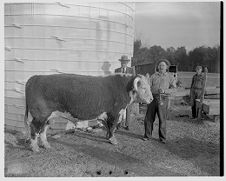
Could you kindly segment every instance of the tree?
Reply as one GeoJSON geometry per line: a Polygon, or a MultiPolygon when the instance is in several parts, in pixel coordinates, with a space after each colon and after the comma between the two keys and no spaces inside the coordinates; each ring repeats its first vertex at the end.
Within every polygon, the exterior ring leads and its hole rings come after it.
{"type": "Polygon", "coordinates": [[[181,71],[188,71],[189,69],[189,63],[187,54],[186,49],[185,47],[178,47],[176,51],[175,52],[175,62],[177,63],[174,63],[178,66],[178,70],[181,71]]]}
{"type": "Polygon", "coordinates": [[[166,49],[166,59],[170,61],[171,63],[175,65],[176,63],[175,53],[176,51],[174,47],[170,47],[166,49]]]}
{"type": "Polygon", "coordinates": [[[155,46],[157,45],[150,47],[148,55],[148,59],[150,60],[147,60],[154,63],[157,62],[159,59],[166,58],[166,51],[160,46],[155,46]]]}
{"type": "Polygon", "coordinates": [[[157,60],[164,58],[168,59],[171,63],[178,66],[178,70],[181,71],[194,71],[196,66],[199,65],[208,67],[209,72],[219,72],[220,70],[220,46],[210,47],[201,46],[194,49],[187,53],[186,48],[183,46],[176,49],[174,47],[170,47],[165,50],[160,46],[155,45],[149,48],[145,47],[142,46],[142,44],[141,40],[136,40],[134,43],[134,53],[133,57],[132,62],[133,65],[145,63],[151,63],[155,64],[157,60]]]}
{"type": "Polygon", "coordinates": [[[191,63],[191,67],[193,71],[197,65],[206,66],[208,67],[209,72],[219,72],[219,62],[220,60],[218,54],[219,56],[219,49],[215,47],[211,48],[212,47],[208,47],[200,46],[202,47],[198,47],[193,50],[189,52],[189,60],[191,63]]]}

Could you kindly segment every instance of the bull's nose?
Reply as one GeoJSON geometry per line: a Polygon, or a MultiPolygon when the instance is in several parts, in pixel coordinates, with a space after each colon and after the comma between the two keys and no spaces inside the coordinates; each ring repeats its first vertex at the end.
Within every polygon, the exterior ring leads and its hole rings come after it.
{"type": "Polygon", "coordinates": [[[150,104],[151,103],[153,99],[150,99],[145,103],[150,104]]]}
{"type": "Polygon", "coordinates": [[[150,100],[150,104],[153,100],[153,99],[152,97],[150,100]]]}

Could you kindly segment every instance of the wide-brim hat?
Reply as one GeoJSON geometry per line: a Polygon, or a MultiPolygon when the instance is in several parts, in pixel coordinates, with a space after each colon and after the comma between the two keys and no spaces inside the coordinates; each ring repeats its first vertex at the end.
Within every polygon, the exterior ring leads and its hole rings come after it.
{"type": "Polygon", "coordinates": [[[168,67],[172,64],[166,59],[159,59],[161,60],[157,61],[155,65],[156,71],[158,71],[158,67],[161,62],[165,62],[168,68],[170,68],[168,67]]]}
{"type": "Polygon", "coordinates": [[[119,59],[120,62],[129,62],[131,60],[127,57],[129,56],[124,55],[120,57],[122,58],[119,59]]]}

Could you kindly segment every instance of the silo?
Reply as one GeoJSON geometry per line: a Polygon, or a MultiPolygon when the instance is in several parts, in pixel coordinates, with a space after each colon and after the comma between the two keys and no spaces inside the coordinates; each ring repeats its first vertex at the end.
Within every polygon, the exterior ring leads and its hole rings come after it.
{"type": "Polygon", "coordinates": [[[9,3],[5,4],[5,125],[7,128],[21,130],[23,129],[24,105],[24,89],[26,81],[33,75],[42,74],[65,73],[69,73],[89,75],[101,75],[113,73],[114,69],[120,66],[119,58],[123,55],[132,56],[133,52],[134,30],[134,4],[125,2],[115,2],[109,3],[105,2],[91,3],[69,3],[65,4],[60,2],[52,3],[38,3],[9,3]]]}

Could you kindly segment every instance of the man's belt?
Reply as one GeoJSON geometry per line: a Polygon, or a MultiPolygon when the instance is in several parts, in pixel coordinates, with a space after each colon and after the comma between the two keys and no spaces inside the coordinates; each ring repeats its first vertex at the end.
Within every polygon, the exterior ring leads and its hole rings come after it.
{"type": "Polygon", "coordinates": [[[193,87],[192,89],[198,90],[202,90],[202,88],[197,88],[193,87]]]}

